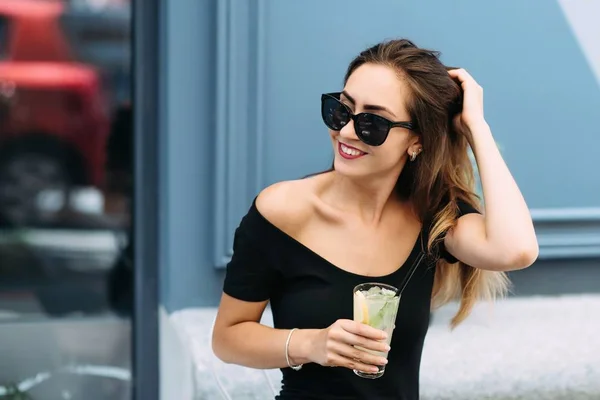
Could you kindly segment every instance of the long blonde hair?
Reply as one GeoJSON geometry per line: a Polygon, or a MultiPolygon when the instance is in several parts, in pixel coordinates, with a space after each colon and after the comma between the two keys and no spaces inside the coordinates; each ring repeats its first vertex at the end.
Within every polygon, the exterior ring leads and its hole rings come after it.
{"type": "Polygon", "coordinates": [[[430,230],[427,249],[436,259],[436,271],[432,297],[432,307],[437,308],[451,301],[460,299],[460,308],[451,321],[451,326],[455,327],[467,318],[478,300],[493,300],[505,294],[510,283],[505,273],[474,268],[461,262],[450,264],[440,257],[438,248],[446,233],[454,226],[459,215],[458,203],[465,202],[480,211],[480,201],[474,190],[475,184],[473,169],[468,153],[467,132],[460,132],[452,120],[462,110],[462,91],[459,84],[449,77],[446,68],[439,59],[439,52],[419,48],[409,40],[399,39],[381,43],[361,52],[350,64],[345,75],[345,82],[356,69],[366,63],[383,65],[393,68],[412,90],[406,104],[412,121],[416,122],[418,132],[421,136],[423,151],[416,160],[405,165],[396,185],[396,190],[401,197],[412,201],[421,221],[430,223],[430,230]]]}

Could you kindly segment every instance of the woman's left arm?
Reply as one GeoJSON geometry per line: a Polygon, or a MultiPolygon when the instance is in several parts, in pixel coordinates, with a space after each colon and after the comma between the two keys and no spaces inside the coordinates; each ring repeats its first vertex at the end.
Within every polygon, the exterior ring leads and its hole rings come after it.
{"type": "Polygon", "coordinates": [[[483,113],[483,90],[471,76],[463,69],[449,71],[450,76],[460,81],[464,92],[463,107],[455,122],[463,125],[470,134],[468,139],[475,156],[481,181],[485,206],[485,215],[475,214],[468,214],[459,218],[456,225],[445,237],[444,244],[448,252],[461,261],[476,268],[500,271],[506,271],[520,269],[530,266],[538,257],[538,245],[532,219],[527,205],[519,189],[499,151],[483,113]]]}

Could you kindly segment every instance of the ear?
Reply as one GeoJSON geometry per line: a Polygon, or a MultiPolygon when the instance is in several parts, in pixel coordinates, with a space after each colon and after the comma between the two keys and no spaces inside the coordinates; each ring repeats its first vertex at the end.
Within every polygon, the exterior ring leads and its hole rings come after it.
{"type": "Polygon", "coordinates": [[[423,149],[420,136],[416,135],[412,138],[411,137],[410,143],[407,149],[407,153],[409,158],[413,157],[413,153],[418,156],[422,151],[423,149]]]}

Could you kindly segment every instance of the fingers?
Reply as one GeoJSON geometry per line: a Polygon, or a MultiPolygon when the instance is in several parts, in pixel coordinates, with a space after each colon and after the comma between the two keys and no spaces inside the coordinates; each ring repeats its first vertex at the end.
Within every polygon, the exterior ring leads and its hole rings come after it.
{"type": "Polygon", "coordinates": [[[381,330],[377,329],[365,324],[350,320],[341,320],[341,326],[345,331],[355,335],[361,336],[368,339],[377,340],[385,340],[387,337],[387,333],[381,330]]]}
{"type": "Polygon", "coordinates": [[[378,341],[365,338],[361,336],[348,333],[342,339],[343,342],[354,346],[358,346],[365,349],[380,352],[387,352],[390,350],[390,346],[386,342],[382,341],[378,341]]]}
{"type": "Polygon", "coordinates": [[[461,87],[462,85],[464,90],[465,89],[465,85],[470,85],[479,86],[477,82],[475,80],[466,70],[462,68],[458,68],[458,69],[449,70],[448,72],[451,77],[458,79],[461,83],[461,87]]]}
{"type": "Polygon", "coordinates": [[[463,68],[459,68],[457,69],[453,69],[448,71],[449,75],[462,81],[469,79],[473,79],[471,75],[464,69],[463,68]]]}
{"type": "Polygon", "coordinates": [[[353,346],[358,346],[368,350],[382,352],[386,352],[390,350],[390,346],[381,338],[386,333],[363,324],[356,323],[357,327],[353,327],[349,323],[348,329],[352,328],[355,332],[360,332],[356,334],[344,329],[332,331],[331,334],[332,339],[338,342],[353,346]],[[371,334],[371,339],[364,333],[371,334]]]}
{"type": "Polygon", "coordinates": [[[359,348],[342,343],[338,342],[332,346],[332,350],[346,358],[368,365],[378,365],[382,366],[387,364],[387,357],[377,355],[363,350],[359,348]]]}
{"type": "Polygon", "coordinates": [[[340,354],[333,354],[328,364],[330,366],[336,366],[348,368],[353,370],[357,370],[363,372],[371,373],[375,373],[379,371],[378,367],[374,365],[369,365],[359,361],[339,355],[340,354]]]}

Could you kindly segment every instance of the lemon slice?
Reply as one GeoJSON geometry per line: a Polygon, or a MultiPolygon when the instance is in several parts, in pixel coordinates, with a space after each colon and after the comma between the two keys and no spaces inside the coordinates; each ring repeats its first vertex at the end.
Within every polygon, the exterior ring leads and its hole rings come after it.
{"type": "Polygon", "coordinates": [[[369,310],[367,305],[366,298],[362,292],[358,291],[355,293],[356,299],[356,300],[359,304],[359,307],[361,311],[361,317],[362,317],[360,322],[364,324],[369,324],[369,310]]]}

